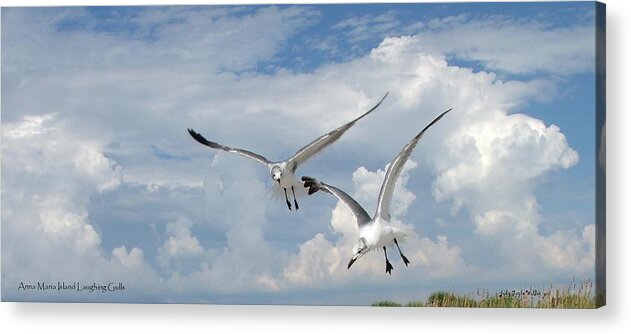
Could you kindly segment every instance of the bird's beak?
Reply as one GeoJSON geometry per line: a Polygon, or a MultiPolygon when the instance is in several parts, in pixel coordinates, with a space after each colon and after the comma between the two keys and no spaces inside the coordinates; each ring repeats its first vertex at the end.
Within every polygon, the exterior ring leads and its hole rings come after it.
{"type": "Polygon", "coordinates": [[[278,180],[277,178],[277,181],[280,187],[280,183],[281,183],[279,178],[278,180]]]}
{"type": "Polygon", "coordinates": [[[347,270],[350,269],[350,268],[355,261],[359,258],[359,254],[355,254],[351,259],[348,264],[347,269],[347,270]]]}

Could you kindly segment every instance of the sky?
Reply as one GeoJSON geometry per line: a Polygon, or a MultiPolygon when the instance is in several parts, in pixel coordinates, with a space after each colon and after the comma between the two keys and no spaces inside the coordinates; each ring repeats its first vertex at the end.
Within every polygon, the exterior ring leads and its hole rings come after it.
{"type": "Polygon", "coordinates": [[[595,263],[595,45],[594,6],[591,2],[429,4],[2,8],[2,300],[254,304],[364,305],[383,299],[406,301],[424,298],[436,290],[470,292],[479,289],[498,290],[593,280],[595,263]],[[285,159],[309,141],[367,111],[387,92],[391,92],[380,108],[356,124],[339,141],[299,169],[300,175],[311,175],[348,192],[372,214],[386,166],[418,131],[448,107],[454,109],[424,135],[399,179],[393,200],[392,224],[415,230],[417,236],[400,244],[411,263],[409,267],[391,255],[394,271],[386,276],[382,252],[372,252],[346,270],[358,234],[356,224],[345,206],[326,194],[299,197],[300,211],[290,213],[283,202],[270,194],[272,183],[267,171],[255,162],[199,145],[185,131],[189,127],[220,143],[248,149],[274,160],[285,159]],[[123,282],[126,290],[109,292],[18,290],[20,284],[78,282],[83,286],[123,282]]]}

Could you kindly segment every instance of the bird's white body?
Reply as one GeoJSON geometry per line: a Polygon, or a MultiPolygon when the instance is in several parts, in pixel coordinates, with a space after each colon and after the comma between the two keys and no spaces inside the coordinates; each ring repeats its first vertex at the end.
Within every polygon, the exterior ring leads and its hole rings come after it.
{"type": "Polygon", "coordinates": [[[276,183],[282,188],[286,188],[289,189],[293,186],[295,186],[300,184],[295,178],[294,172],[289,168],[287,168],[287,162],[280,162],[282,163],[277,163],[270,166],[270,175],[274,167],[279,167],[281,171],[279,178],[280,183],[276,183]]]}
{"type": "Polygon", "coordinates": [[[270,194],[273,198],[278,199],[283,199],[285,195],[285,189],[290,192],[296,197],[301,197],[306,194],[304,190],[301,186],[301,182],[296,178],[294,173],[292,169],[287,167],[287,162],[281,162],[279,163],[270,164],[269,168],[271,179],[272,177],[273,182],[270,194]],[[279,167],[280,172],[276,178],[273,172],[272,173],[274,167],[279,167]]]}
{"type": "Polygon", "coordinates": [[[406,237],[410,235],[409,232],[396,228],[387,221],[379,217],[377,217],[361,227],[359,231],[359,237],[366,239],[366,246],[368,246],[369,250],[380,249],[383,247],[389,247],[393,245],[395,239],[402,241],[406,237]]]}

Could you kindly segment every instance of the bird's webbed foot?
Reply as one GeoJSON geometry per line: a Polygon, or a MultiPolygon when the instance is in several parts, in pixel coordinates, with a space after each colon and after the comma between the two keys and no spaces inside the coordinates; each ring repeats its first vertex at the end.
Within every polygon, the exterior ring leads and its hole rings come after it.
{"type": "Polygon", "coordinates": [[[393,267],[389,261],[387,259],[386,262],[386,273],[390,274],[391,276],[391,272],[393,268],[393,267]]]}
{"type": "Polygon", "coordinates": [[[396,239],[394,239],[394,242],[404,263],[406,266],[406,267],[408,266],[410,262],[402,253],[398,243],[396,239]]]}
{"type": "Polygon", "coordinates": [[[387,255],[386,247],[384,245],[382,248],[384,252],[384,255],[386,263],[386,273],[390,274],[391,276],[391,271],[393,268],[393,267],[389,261],[387,255]]]}
{"type": "Polygon", "coordinates": [[[409,264],[410,262],[401,252],[400,255],[403,261],[406,266],[406,268],[409,264]]]}

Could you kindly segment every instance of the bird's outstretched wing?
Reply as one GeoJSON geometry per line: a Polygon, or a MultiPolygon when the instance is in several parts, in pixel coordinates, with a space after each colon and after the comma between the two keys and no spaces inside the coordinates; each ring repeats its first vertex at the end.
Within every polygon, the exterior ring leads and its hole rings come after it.
{"type": "Polygon", "coordinates": [[[210,141],[205,138],[200,134],[191,129],[188,129],[189,134],[197,141],[202,144],[214,149],[218,149],[229,152],[238,154],[243,156],[257,161],[267,166],[271,164],[269,160],[262,156],[253,152],[241,149],[224,146],[215,142],[210,141]]]}
{"type": "Polygon", "coordinates": [[[305,162],[310,158],[328,146],[336,141],[359,120],[378,108],[388,95],[390,93],[386,93],[380,101],[373,107],[362,115],[351,121],[319,137],[296,152],[287,162],[291,169],[295,172],[298,166],[305,162]]]}
{"type": "Polygon", "coordinates": [[[304,176],[300,179],[304,182],[304,188],[309,188],[308,193],[310,195],[320,190],[326,192],[335,196],[347,206],[356,219],[358,226],[360,227],[367,223],[371,220],[370,216],[366,212],[360,204],[356,202],[353,198],[343,191],[335,187],[308,176],[304,176]]]}
{"type": "Polygon", "coordinates": [[[416,145],[427,129],[433,125],[452,109],[450,108],[442,113],[430,123],[408,143],[394,160],[389,165],[381,188],[378,200],[376,215],[386,220],[390,221],[390,206],[395,185],[398,178],[404,166],[416,145]]]}

